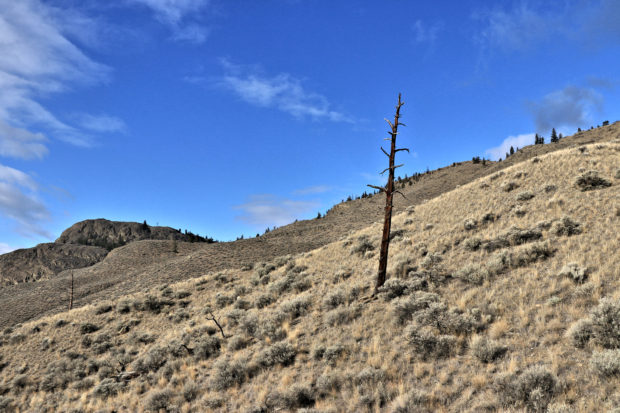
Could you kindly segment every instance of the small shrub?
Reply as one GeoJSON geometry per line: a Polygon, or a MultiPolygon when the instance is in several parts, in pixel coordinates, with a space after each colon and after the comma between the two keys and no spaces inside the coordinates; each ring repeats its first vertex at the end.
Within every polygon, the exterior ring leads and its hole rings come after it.
{"type": "Polygon", "coordinates": [[[580,223],[573,220],[569,216],[564,216],[558,221],[553,224],[551,230],[555,235],[560,236],[570,236],[580,234],[582,231],[580,223]]]}
{"type": "Polygon", "coordinates": [[[257,363],[263,367],[270,367],[277,364],[280,364],[284,366],[289,365],[293,363],[297,352],[291,344],[286,342],[284,343],[276,343],[266,348],[257,355],[257,363]]]}
{"type": "Polygon", "coordinates": [[[591,315],[593,335],[598,344],[606,348],[615,349],[620,347],[620,300],[614,300],[610,298],[603,298],[597,307],[592,310],[591,315]]]}
{"type": "Polygon", "coordinates": [[[351,254],[355,254],[360,256],[364,256],[368,251],[373,251],[375,248],[373,244],[369,241],[368,236],[360,236],[359,238],[358,236],[357,244],[352,247],[351,250],[351,254]]]}
{"type": "Polygon", "coordinates": [[[475,230],[477,227],[477,222],[476,220],[472,218],[469,218],[464,221],[464,229],[467,231],[475,230]]]}
{"type": "Polygon", "coordinates": [[[612,186],[611,182],[604,178],[600,177],[597,171],[590,170],[578,176],[575,180],[575,185],[582,191],[587,191],[612,186]]]}
{"type": "Polygon", "coordinates": [[[612,350],[606,350],[599,352],[594,352],[590,361],[590,364],[593,370],[603,377],[608,377],[620,375],[620,349],[614,349],[612,350]]]}
{"type": "Polygon", "coordinates": [[[516,183],[511,181],[503,183],[500,188],[505,192],[509,192],[519,187],[520,186],[516,183]]]}
{"type": "Polygon", "coordinates": [[[469,264],[461,268],[453,275],[457,278],[469,283],[477,285],[481,285],[484,281],[490,279],[490,274],[488,270],[483,266],[479,264],[469,264]]]}
{"type": "Polygon", "coordinates": [[[331,326],[336,326],[350,323],[356,319],[361,316],[361,307],[356,306],[351,308],[349,307],[343,307],[337,308],[326,313],[325,318],[326,323],[331,326]]]}
{"type": "Polygon", "coordinates": [[[543,191],[546,193],[550,193],[555,191],[557,190],[557,186],[553,184],[548,184],[543,187],[543,191]]]}
{"type": "Polygon", "coordinates": [[[427,254],[421,263],[421,267],[428,269],[433,267],[440,263],[443,259],[440,253],[430,253],[432,254],[427,254]]]}
{"type": "Polygon", "coordinates": [[[581,319],[572,325],[568,330],[566,334],[571,340],[574,346],[579,348],[583,348],[588,342],[591,338],[593,334],[593,324],[590,319],[584,318],[586,319],[581,319]]]}
{"type": "Polygon", "coordinates": [[[481,239],[476,237],[472,237],[474,238],[469,238],[464,241],[463,245],[465,249],[471,251],[475,251],[479,249],[482,243],[481,239]]]}
{"type": "Polygon", "coordinates": [[[137,360],[134,364],[134,370],[141,374],[145,374],[151,372],[155,372],[165,365],[168,359],[168,351],[164,348],[158,347],[154,347],[143,357],[137,360]]]}
{"type": "Polygon", "coordinates": [[[199,339],[196,343],[194,350],[194,357],[198,360],[205,360],[212,357],[217,357],[219,354],[221,346],[220,340],[217,337],[207,336],[199,339]]]}
{"type": "Polygon", "coordinates": [[[260,295],[255,299],[254,306],[259,309],[263,308],[269,305],[274,302],[275,302],[275,297],[269,293],[265,293],[260,295]]]}
{"type": "Polygon", "coordinates": [[[329,372],[321,375],[316,381],[316,389],[318,397],[324,397],[335,391],[339,391],[342,386],[342,379],[338,373],[334,372],[329,372]]]}
{"type": "Polygon", "coordinates": [[[423,292],[416,291],[416,292],[408,297],[401,298],[395,301],[393,307],[393,312],[398,323],[403,324],[411,320],[416,312],[429,307],[431,303],[439,302],[439,296],[433,293],[423,292]]]}
{"type": "Polygon", "coordinates": [[[544,412],[552,397],[556,394],[558,385],[556,376],[545,368],[541,366],[535,366],[527,369],[519,375],[511,374],[502,377],[497,381],[499,397],[506,404],[522,404],[526,406],[529,411],[544,412]]]}
{"type": "Polygon", "coordinates": [[[438,335],[434,333],[433,329],[426,327],[420,327],[416,325],[409,325],[405,331],[405,334],[409,342],[414,347],[414,353],[424,360],[446,358],[452,356],[456,350],[456,337],[449,335],[438,335]]]}
{"type": "Polygon", "coordinates": [[[129,313],[131,310],[132,304],[130,301],[126,300],[121,300],[117,303],[116,308],[117,312],[122,314],[129,313]]]}
{"type": "Polygon", "coordinates": [[[342,355],[345,351],[345,347],[339,344],[335,344],[326,348],[323,354],[322,358],[329,364],[333,366],[342,355]]]}
{"type": "Polygon", "coordinates": [[[91,323],[85,323],[80,326],[80,333],[83,334],[89,334],[97,331],[101,328],[91,323]]]}
{"type": "Polygon", "coordinates": [[[618,169],[615,171],[614,178],[616,179],[620,179],[620,169],[618,169]]]}
{"type": "Polygon", "coordinates": [[[411,283],[407,281],[397,278],[390,278],[379,288],[379,292],[383,297],[387,301],[397,298],[404,295],[408,293],[411,283]]]}
{"type": "Polygon", "coordinates": [[[431,398],[429,394],[426,391],[418,389],[412,389],[407,393],[399,397],[393,401],[389,411],[391,413],[429,412],[432,411],[422,407],[428,403],[431,398]]]}
{"type": "Polygon", "coordinates": [[[547,240],[543,242],[538,242],[531,244],[519,249],[511,258],[511,266],[515,268],[522,267],[539,260],[543,260],[553,255],[553,250],[547,240]]]}
{"type": "Polygon", "coordinates": [[[228,340],[227,351],[232,352],[240,350],[244,348],[249,344],[247,340],[240,336],[234,336],[228,340]]]}
{"type": "Polygon", "coordinates": [[[163,410],[168,411],[172,400],[175,394],[169,389],[164,389],[162,390],[155,390],[150,392],[146,400],[146,410],[153,412],[158,412],[163,409],[163,410]]]}
{"type": "Polygon", "coordinates": [[[294,319],[306,314],[311,306],[312,302],[310,296],[299,296],[301,297],[296,297],[281,304],[279,309],[294,319]]]}
{"type": "Polygon", "coordinates": [[[528,174],[527,172],[523,171],[518,171],[514,173],[513,177],[516,179],[518,179],[526,177],[528,174]]]}
{"type": "Polygon", "coordinates": [[[95,312],[95,314],[99,315],[102,314],[109,312],[112,310],[112,305],[108,304],[103,304],[96,307],[95,312]]]}
{"type": "Polygon", "coordinates": [[[189,382],[183,386],[182,393],[183,397],[186,402],[190,403],[195,400],[200,392],[200,386],[199,386],[194,382],[189,382]]]}
{"type": "Polygon", "coordinates": [[[528,191],[524,191],[517,194],[516,199],[518,201],[527,201],[531,199],[535,196],[532,192],[528,191]]]}
{"type": "Polygon", "coordinates": [[[56,321],[54,325],[55,328],[60,328],[67,325],[68,323],[67,321],[63,319],[60,319],[56,321]]]}
{"type": "Polygon", "coordinates": [[[486,224],[497,221],[499,219],[499,215],[498,215],[494,213],[490,212],[488,213],[487,213],[482,217],[481,222],[484,224],[486,224]]]}
{"type": "Polygon", "coordinates": [[[535,229],[527,229],[523,230],[517,227],[513,227],[504,235],[511,245],[519,245],[533,241],[542,238],[542,231],[535,229]]]}
{"type": "MultiPolygon", "coordinates": [[[[282,317],[276,315],[265,319],[261,321],[259,334],[261,337],[268,338],[272,341],[277,341],[281,340],[286,337],[286,332],[282,328],[282,317]]],[[[281,316],[285,317],[284,315],[281,316]]]]}
{"type": "Polygon", "coordinates": [[[501,357],[506,353],[507,347],[502,345],[497,342],[493,340],[488,339],[485,337],[476,337],[472,342],[471,348],[474,356],[484,363],[488,363],[492,362],[501,357]]]}
{"type": "Polygon", "coordinates": [[[558,275],[561,277],[565,277],[570,279],[576,283],[583,284],[587,279],[588,273],[588,269],[580,266],[575,263],[569,263],[561,269],[558,275]]]}
{"type": "Polygon", "coordinates": [[[323,307],[328,310],[336,308],[346,303],[346,296],[345,292],[341,289],[337,289],[332,291],[327,294],[323,300],[323,307]]]}
{"type": "Polygon", "coordinates": [[[112,378],[105,378],[94,388],[93,393],[96,397],[103,399],[113,396],[117,395],[120,391],[124,389],[124,382],[118,382],[112,378]]]}
{"type": "Polygon", "coordinates": [[[175,305],[173,301],[163,299],[159,299],[156,297],[151,295],[147,295],[142,301],[134,301],[133,305],[136,310],[143,311],[147,311],[151,312],[158,315],[165,306],[170,306],[175,305]]]}
{"type": "Polygon", "coordinates": [[[231,304],[234,300],[234,298],[230,296],[218,292],[215,296],[215,302],[217,307],[219,308],[223,308],[231,304]]]}
{"type": "Polygon", "coordinates": [[[232,361],[227,359],[223,359],[216,362],[214,366],[215,373],[213,375],[210,383],[212,388],[219,391],[227,389],[235,385],[242,385],[247,376],[247,369],[245,368],[244,361],[240,360],[236,360],[232,361]]]}

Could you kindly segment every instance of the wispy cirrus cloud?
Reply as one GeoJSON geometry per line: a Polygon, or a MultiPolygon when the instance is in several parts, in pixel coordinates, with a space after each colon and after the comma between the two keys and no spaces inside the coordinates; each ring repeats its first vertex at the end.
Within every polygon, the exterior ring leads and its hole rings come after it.
{"type": "Polygon", "coordinates": [[[207,38],[209,34],[209,28],[200,23],[202,14],[208,5],[210,0],[127,0],[127,3],[141,5],[147,7],[152,10],[156,18],[172,30],[172,40],[183,41],[193,43],[203,43],[207,38]]]}
{"type": "Polygon", "coordinates": [[[43,158],[49,152],[45,144],[47,140],[42,133],[33,133],[25,129],[13,127],[0,119],[0,156],[7,157],[11,157],[25,159],[43,158]]]}
{"type": "Polygon", "coordinates": [[[76,115],[77,121],[82,128],[95,132],[102,133],[106,133],[115,132],[122,133],[126,132],[126,123],[120,118],[104,114],[97,115],[85,114],[76,115]]]}
{"type": "Polygon", "coordinates": [[[315,201],[305,201],[281,198],[268,194],[262,195],[252,195],[245,203],[233,207],[237,210],[241,211],[241,215],[237,216],[236,219],[243,221],[258,228],[287,225],[303,215],[316,210],[320,204],[315,201]]]}
{"type": "Polygon", "coordinates": [[[507,137],[499,146],[492,148],[486,150],[485,153],[493,160],[497,160],[504,157],[506,153],[509,153],[511,146],[515,149],[534,144],[535,133],[529,133],[527,134],[521,134],[507,137]]]}
{"type": "MultiPolygon", "coordinates": [[[[53,139],[84,147],[92,145],[92,133],[119,129],[120,122],[110,117],[86,117],[84,122],[72,124],[62,119],[49,108],[45,101],[54,95],[74,90],[75,88],[108,82],[110,68],[90,58],[76,42],[87,45],[96,43],[92,20],[76,10],[61,9],[39,0],[0,0],[0,158],[41,159],[48,155],[47,143],[53,139]]],[[[40,196],[40,188],[31,176],[19,170],[0,164],[0,217],[16,223],[16,231],[29,237],[40,236],[48,238],[53,236],[43,228],[52,216],[40,196]]]]}
{"type": "Polygon", "coordinates": [[[0,164],[0,214],[16,222],[17,226],[16,230],[24,236],[40,236],[52,239],[52,234],[45,230],[42,225],[51,218],[50,214],[47,208],[39,199],[37,195],[38,186],[34,180],[28,175],[16,169],[0,164]]]}
{"type": "Polygon", "coordinates": [[[437,40],[439,32],[443,29],[444,26],[442,22],[436,22],[430,25],[419,19],[413,24],[412,29],[414,33],[414,38],[415,43],[420,44],[427,44],[432,47],[434,46],[437,40]]]}
{"type": "Polygon", "coordinates": [[[620,40],[620,2],[613,0],[602,0],[588,1],[570,0],[563,2],[535,2],[524,0],[513,3],[512,7],[503,7],[495,5],[491,8],[477,10],[472,16],[480,25],[480,29],[475,35],[474,40],[487,52],[492,49],[500,49],[504,51],[525,51],[537,47],[554,38],[565,39],[575,41],[583,47],[590,49],[596,49],[605,44],[618,44],[620,40]]]}
{"type": "Polygon", "coordinates": [[[312,186],[300,189],[293,192],[294,195],[310,195],[319,194],[331,191],[333,187],[325,185],[314,185],[316,186],[312,186]]]}
{"type": "MultiPolygon", "coordinates": [[[[90,144],[90,137],[75,127],[61,120],[41,103],[41,97],[70,90],[75,86],[81,84],[90,84],[105,81],[109,73],[109,68],[91,59],[64,35],[72,27],[66,18],[58,19],[59,11],[36,0],[26,0],[17,2],[9,0],[0,0],[0,90],[0,120],[11,127],[26,130],[30,128],[45,128],[54,137],[79,146],[86,146],[90,144]]],[[[0,145],[7,146],[8,139],[5,134],[1,139],[0,145]]]]}
{"type": "Polygon", "coordinates": [[[593,113],[601,111],[604,101],[603,96],[594,89],[574,86],[568,86],[563,89],[550,92],[538,101],[531,101],[526,104],[528,109],[532,115],[536,126],[536,131],[540,133],[546,133],[553,128],[568,127],[583,127],[592,122],[593,118],[593,113]]]}
{"type": "Polygon", "coordinates": [[[232,64],[224,59],[222,63],[226,71],[225,75],[219,80],[218,84],[231,91],[247,103],[264,108],[276,108],[297,118],[327,119],[331,121],[348,122],[352,121],[341,112],[333,110],[327,98],[323,95],[306,90],[303,86],[301,80],[287,73],[282,73],[272,76],[266,76],[258,73],[255,69],[232,64]]]}

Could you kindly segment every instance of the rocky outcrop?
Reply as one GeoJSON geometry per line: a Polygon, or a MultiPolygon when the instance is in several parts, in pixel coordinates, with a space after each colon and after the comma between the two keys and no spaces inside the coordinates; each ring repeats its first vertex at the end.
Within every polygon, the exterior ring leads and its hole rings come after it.
{"type": "Polygon", "coordinates": [[[123,222],[111,221],[104,219],[94,219],[79,222],[66,229],[56,241],[55,243],[88,245],[101,247],[110,250],[134,241],[150,239],[153,240],[168,240],[189,241],[190,234],[184,234],[170,227],[151,226],[134,222],[123,222]]]}
{"type": "Polygon", "coordinates": [[[109,252],[103,248],[92,246],[50,243],[44,243],[32,248],[16,250],[6,254],[0,255],[0,285],[5,285],[49,279],[63,270],[87,267],[101,261],[109,252]]]}

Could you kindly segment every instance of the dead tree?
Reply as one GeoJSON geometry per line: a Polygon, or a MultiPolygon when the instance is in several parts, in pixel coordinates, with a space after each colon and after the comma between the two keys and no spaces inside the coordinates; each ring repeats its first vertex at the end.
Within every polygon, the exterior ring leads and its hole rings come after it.
{"type": "Polygon", "coordinates": [[[69,310],[71,310],[73,306],[74,292],[74,274],[72,270],[71,273],[71,280],[70,293],[69,310]]]}
{"type": "Polygon", "coordinates": [[[404,103],[401,100],[401,94],[399,93],[395,116],[393,124],[390,120],[385,119],[391,129],[388,133],[392,137],[384,139],[390,141],[391,145],[390,153],[381,147],[382,152],[389,158],[389,165],[381,174],[388,172],[388,181],[385,187],[381,187],[370,185],[368,186],[386,194],[386,201],[384,223],[379,260],[379,265],[374,294],[377,294],[379,288],[385,283],[388,258],[393,202],[394,193],[398,193],[404,197],[402,193],[394,189],[394,172],[396,168],[403,166],[403,164],[395,165],[395,154],[400,151],[405,151],[409,152],[409,148],[396,148],[396,139],[399,126],[407,126],[399,122],[400,116],[400,110],[404,103]]]}

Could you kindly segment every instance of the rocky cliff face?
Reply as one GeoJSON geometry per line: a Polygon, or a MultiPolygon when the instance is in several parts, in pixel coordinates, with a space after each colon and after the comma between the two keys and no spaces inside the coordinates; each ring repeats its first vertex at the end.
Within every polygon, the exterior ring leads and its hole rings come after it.
{"type": "Polygon", "coordinates": [[[78,222],[64,231],[55,243],[88,245],[101,247],[110,250],[134,241],[147,239],[160,240],[170,240],[189,241],[188,237],[189,236],[169,227],[150,226],[134,222],[121,222],[111,221],[104,219],[95,219],[78,222]]]}
{"type": "Polygon", "coordinates": [[[108,251],[103,248],[92,246],[65,244],[44,243],[32,248],[16,250],[6,254],[0,255],[0,285],[7,285],[25,282],[37,281],[41,279],[49,279],[63,270],[79,268],[90,266],[100,261],[107,255],[108,251]]]}

